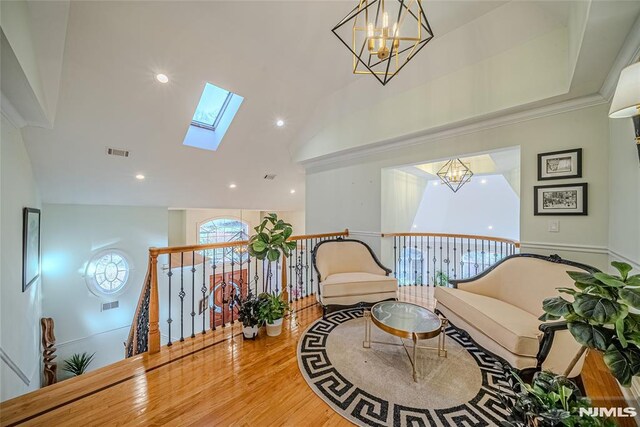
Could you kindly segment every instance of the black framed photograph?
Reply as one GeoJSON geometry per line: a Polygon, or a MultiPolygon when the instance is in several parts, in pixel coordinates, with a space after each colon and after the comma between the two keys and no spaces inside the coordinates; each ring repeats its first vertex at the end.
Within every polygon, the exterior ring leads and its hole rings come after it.
{"type": "Polygon", "coordinates": [[[534,186],[534,215],[588,215],[588,183],[580,183],[578,184],[549,185],[543,186],[534,186]]]}
{"type": "Polygon", "coordinates": [[[546,180],[561,179],[578,178],[582,178],[582,148],[538,154],[538,180],[546,180]]]}
{"type": "Polygon", "coordinates": [[[40,223],[41,213],[39,209],[29,208],[24,208],[23,213],[23,274],[22,291],[24,291],[39,278],[41,269],[40,236],[40,223]]]}

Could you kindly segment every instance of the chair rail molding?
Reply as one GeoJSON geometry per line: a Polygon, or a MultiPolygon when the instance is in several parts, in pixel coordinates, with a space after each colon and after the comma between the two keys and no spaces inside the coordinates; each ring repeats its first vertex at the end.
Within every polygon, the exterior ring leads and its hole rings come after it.
{"type": "Polygon", "coordinates": [[[558,243],[538,242],[521,242],[521,252],[524,252],[525,248],[548,250],[561,250],[565,251],[589,253],[608,255],[610,252],[608,248],[603,246],[558,243]]]}
{"type": "Polygon", "coordinates": [[[5,351],[5,350],[0,347],[0,359],[5,362],[10,369],[23,381],[25,385],[30,386],[30,380],[28,377],[21,369],[5,351]]]}

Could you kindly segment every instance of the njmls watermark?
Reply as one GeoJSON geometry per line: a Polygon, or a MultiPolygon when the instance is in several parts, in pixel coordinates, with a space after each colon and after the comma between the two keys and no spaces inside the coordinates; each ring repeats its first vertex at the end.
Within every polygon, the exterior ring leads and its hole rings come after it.
{"type": "Polygon", "coordinates": [[[605,407],[593,407],[589,408],[579,408],[579,416],[592,416],[608,418],[611,417],[619,418],[628,417],[632,418],[637,416],[638,412],[637,408],[631,407],[613,407],[609,408],[605,407]]]}

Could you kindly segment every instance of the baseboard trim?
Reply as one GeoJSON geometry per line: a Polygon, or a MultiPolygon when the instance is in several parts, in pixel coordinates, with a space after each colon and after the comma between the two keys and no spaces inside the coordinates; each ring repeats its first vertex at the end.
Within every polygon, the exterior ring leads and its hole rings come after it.
{"type": "Polygon", "coordinates": [[[5,362],[14,373],[23,381],[25,385],[30,386],[30,381],[28,377],[5,351],[0,346],[0,359],[5,362]]]}

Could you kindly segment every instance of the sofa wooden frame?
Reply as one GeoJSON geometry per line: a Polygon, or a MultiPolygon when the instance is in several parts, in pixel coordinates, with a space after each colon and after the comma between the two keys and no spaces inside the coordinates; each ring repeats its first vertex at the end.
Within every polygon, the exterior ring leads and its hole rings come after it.
{"type": "MultiPolygon", "coordinates": [[[[460,283],[471,283],[489,274],[499,266],[510,259],[517,258],[534,258],[558,264],[561,264],[582,269],[590,273],[598,272],[601,270],[588,265],[563,259],[559,255],[555,254],[548,256],[533,254],[514,254],[504,258],[479,274],[470,278],[457,280],[448,280],[453,288],[457,288],[460,283]]],[[[554,322],[542,323],[538,328],[543,334],[536,357],[537,362],[535,368],[528,368],[523,370],[523,372],[530,371],[537,371],[541,369],[552,348],[556,331],[569,329],[566,321],[558,321],[554,322]]]]}
{"type": "MultiPolygon", "coordinates": [[[[358,243],[366,247],[372,258],[379,267],[385,271],[385,276],[389,276],[392,272],[392,270],[383,265],[369,245],[362,241],[355,239],[346,239],[339,237],[335,239],[326,240],[319,243],[313,248],[312,255],[312,263],[318,279],[317,284],[318,303],[322,306],[323,312],[323,319],[328,314],[332,312],[350,308],[359,307],[364,308],[373,306],[375,303],[358,302],[358,303],[350,305],[341,305],[333,304],[325,305],[320,302],[321,292],[321,275],[316,265],[317,250],[322,245],[328,243],[334,243],[351,242],[358,243]]],[[[390,299],[386,299],[385,301],[392,300],[397,300],[397,298],[390,299]]]]}

